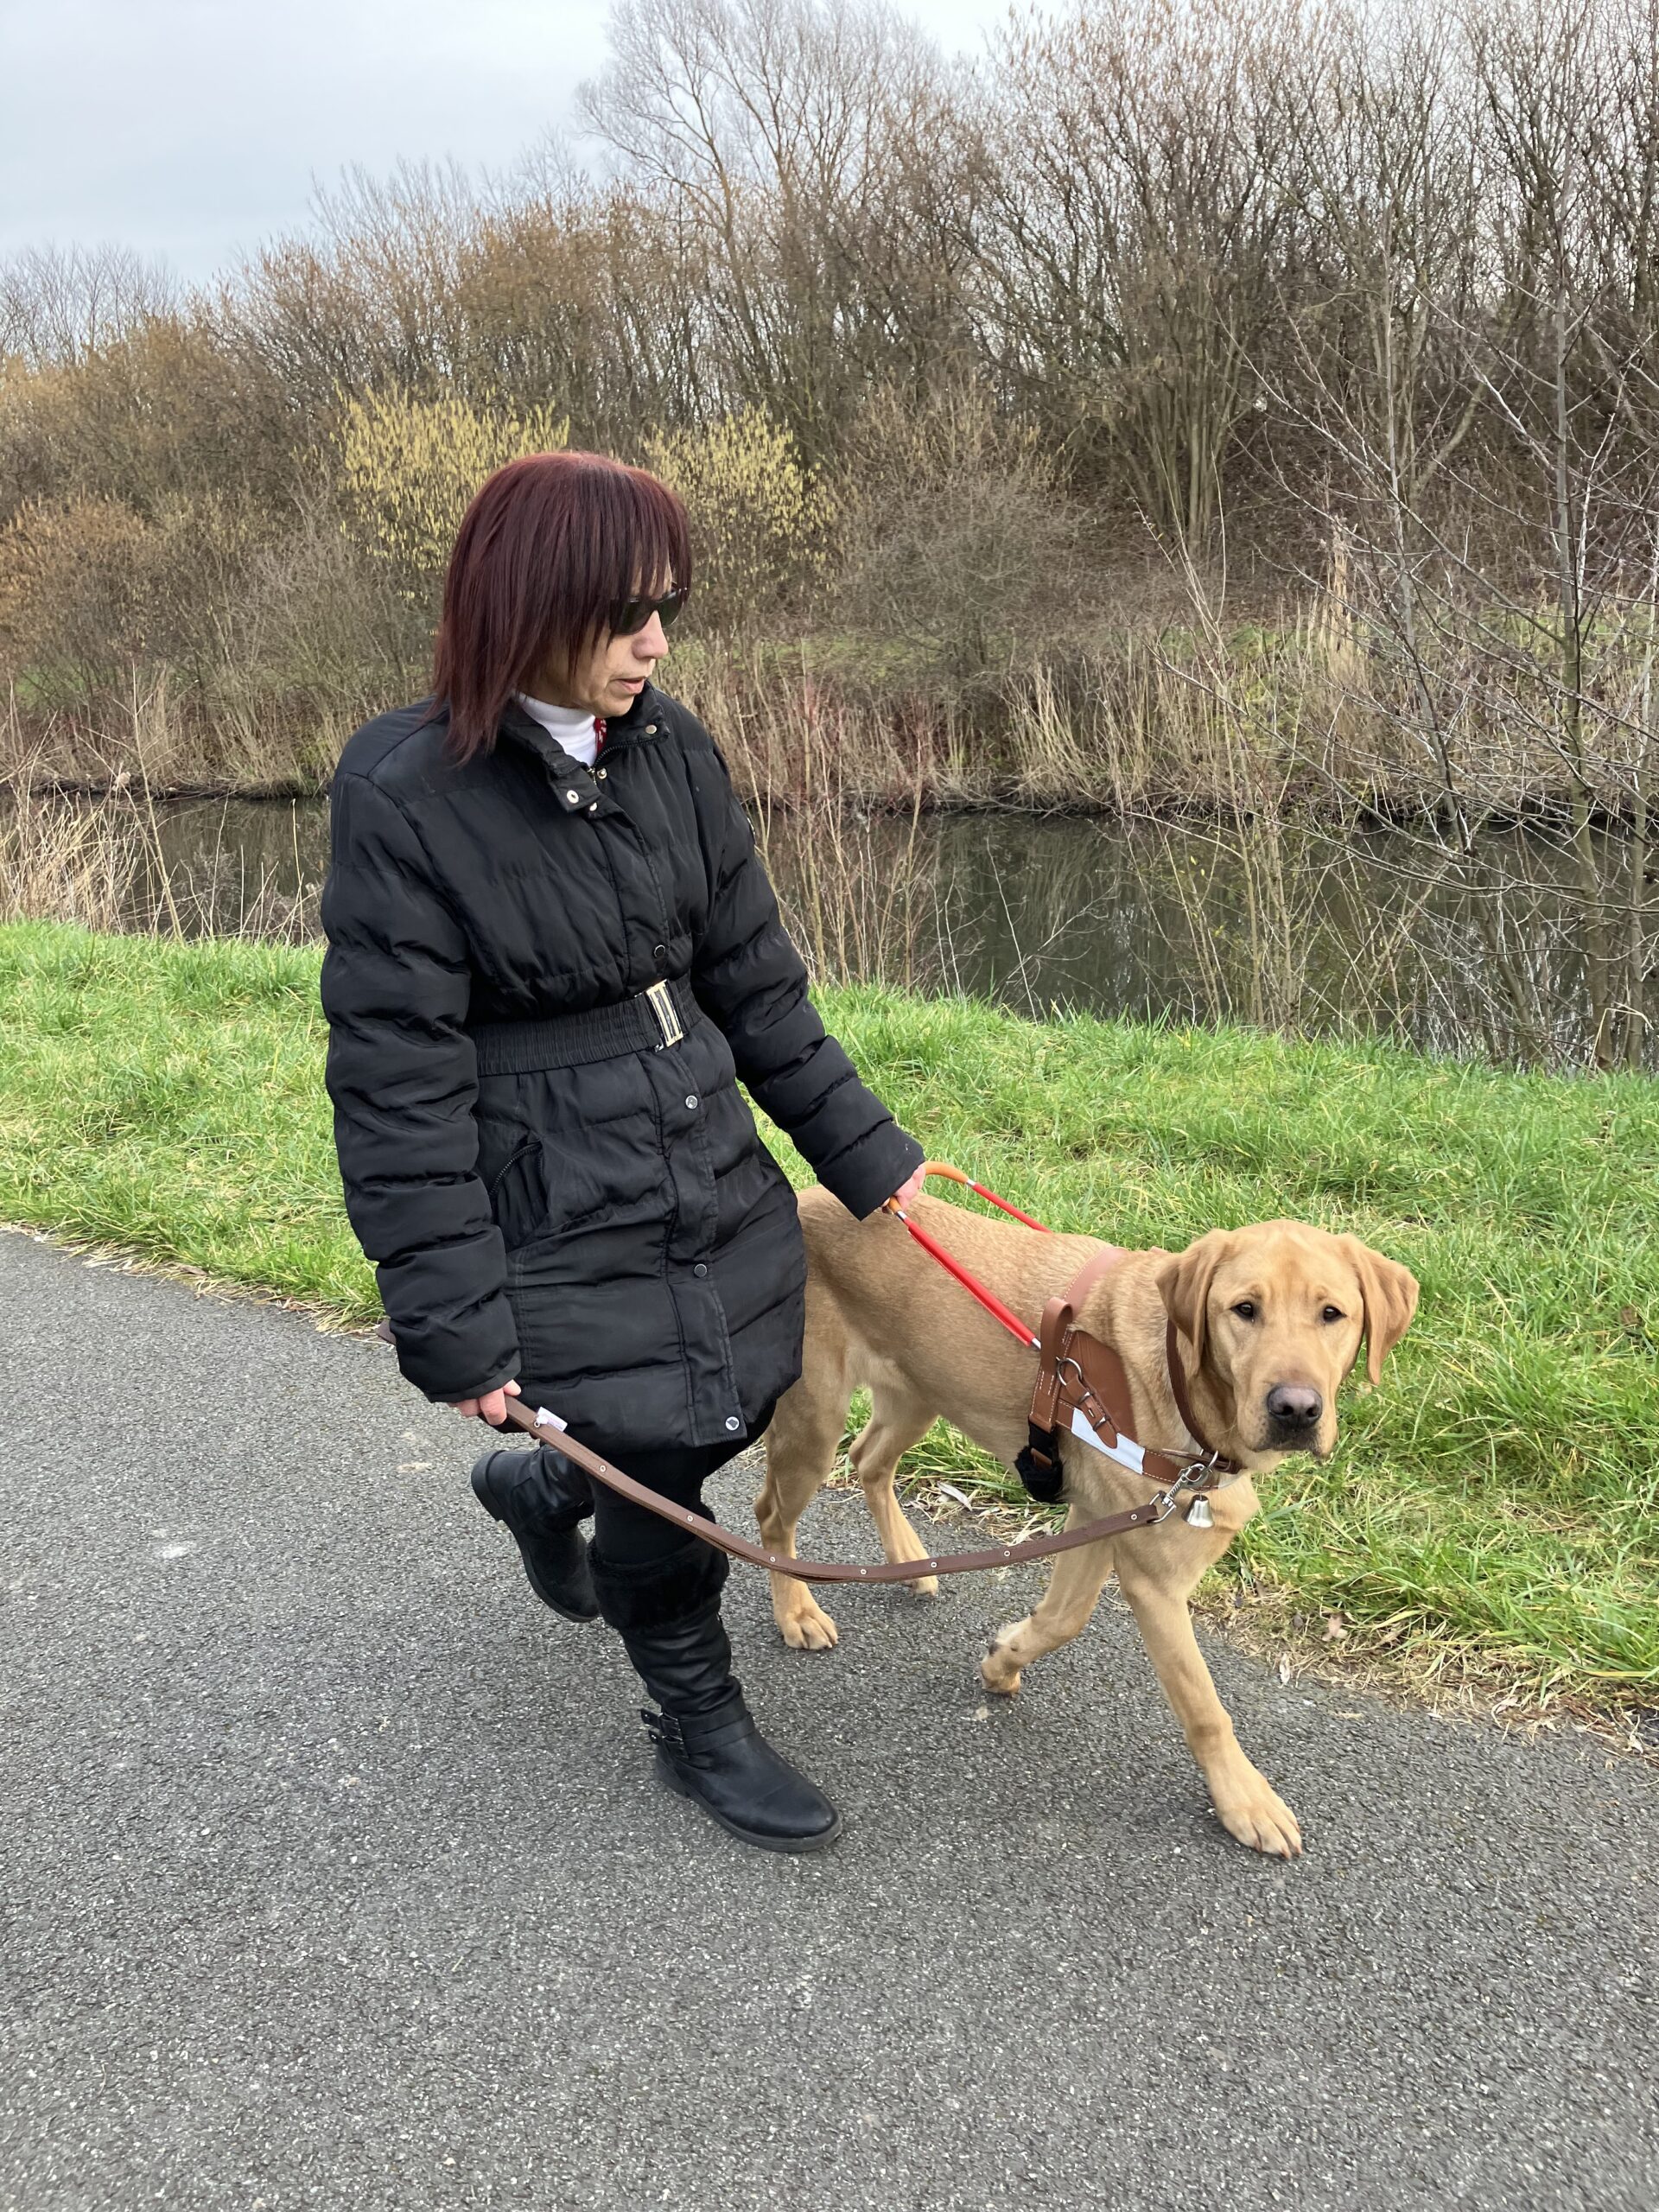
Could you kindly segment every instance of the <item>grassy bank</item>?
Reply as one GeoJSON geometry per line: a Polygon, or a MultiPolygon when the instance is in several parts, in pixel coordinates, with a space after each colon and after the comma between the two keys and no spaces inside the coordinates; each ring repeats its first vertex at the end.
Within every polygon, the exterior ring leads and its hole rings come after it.
{"type": "MultiPolygon", "coordinates": [[[[922,1002],[868,989],[824,994],[825,1014],[874,1084],[936,1155],[956,1158],[1055,1225],[1173,1248],[1206,1227],[1291,1213],[1359,1233],[1410,1265],[1423,1284],[1420,1318],[1374,1392],[1349,1398],[1341,1450],[1325,1468],[1295,1462],[1266,1487],[1267,1509],[1219,1576],[1216,1603],[1260,1599],[1316,1639],[1339,1630],[1346,1648],[1503,1684],[1527,1700],[1563,1693],[1600,1707],[1659,1707],[1659,1089],[1640,1078],[1557,1079],[1427,1061],[1400,1051],[1077,1020],[1037,1027],[973,1002],[922,1002]]],[[[23,923],[0,928],[0,1002],[8,1009],[0,1083],[0,1214],[317,1303],[350,1322],[373,1319],[378,1299],[342,1210],[324,1088],[316,948],[98,936],[68,925],[23,923]]],[[[963,1485],[990,1480],[984,1465],[938,1431],[913,1461],[963,1485]]]]}

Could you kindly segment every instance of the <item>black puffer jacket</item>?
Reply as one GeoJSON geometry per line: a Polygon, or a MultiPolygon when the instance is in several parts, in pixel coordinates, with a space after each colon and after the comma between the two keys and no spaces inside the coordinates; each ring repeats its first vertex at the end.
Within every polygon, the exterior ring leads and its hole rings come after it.
{"type": "Polygon", "coordinates": [[[799,1371],[805,1261],[793,1195],[735,1085],[740,1077],[842,1203],[861,1217],[897,1189],[923,1156],[824,1033],[723,762],[699,720],[649,683],[625,716],[612,720],[596,770],[582,766],[514,703],[491,753],[459,766],[444,753],[447,716],[422,722],[429,702],[385,715],[353,733],[331,784],[331,863],[322,893],[321,1002],[330,1027],[325,1069],[348,1218],[377,1275],[404,1376],[435,1402],[480,1395],[516,1376],[527,1405],[549,1404],[581,1436],[610,1448],[731,1441],[799,1371]],[[532,1032],[487,1029],[620,1005],[661,978],[682,979],[684,1039],[561,1065],[532,1032]]]}

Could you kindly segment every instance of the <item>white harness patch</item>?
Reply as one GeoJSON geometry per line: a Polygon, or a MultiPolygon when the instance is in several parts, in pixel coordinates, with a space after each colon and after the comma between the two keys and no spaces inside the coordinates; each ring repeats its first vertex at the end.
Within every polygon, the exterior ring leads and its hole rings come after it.
{"type": "Polygon", "coordinates": [[[1081,1408],[1074,1406],[1070,1415],[1072,1433],[1103,1454],[1130,1471],[1138,1474],[1144,1472],[1144,1449],[1132,1440],[1120,1436],[1115,1446],[1107,1445],[1096,1432],[1081,1408]]]}

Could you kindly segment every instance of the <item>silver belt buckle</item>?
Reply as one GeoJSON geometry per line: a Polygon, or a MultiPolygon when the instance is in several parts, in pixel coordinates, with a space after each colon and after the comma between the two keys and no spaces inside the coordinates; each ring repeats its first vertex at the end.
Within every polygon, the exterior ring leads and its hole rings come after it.
{"type": "Polygon", "coordinates": [[[662,1032],[662,1044],[653,1049],[663,1049],[682,1040],[684,1033],[677,1014],[666,981],[660,981],[649,987],[644,994],[650,1002],[662,1032]]]}

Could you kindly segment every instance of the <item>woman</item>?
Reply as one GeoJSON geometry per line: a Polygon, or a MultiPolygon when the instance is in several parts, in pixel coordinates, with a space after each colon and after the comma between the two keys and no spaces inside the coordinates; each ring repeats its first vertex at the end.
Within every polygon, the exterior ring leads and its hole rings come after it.
{"type": "MultiPolygon", "coordinates": [[[[805,1260],[793,1195],[735,1085],[740,1078],[855,1216],[918,1188],[922,1147],[897,1125],[822,1026],[720,753],[697,718],[651,681],[692,578],[683,506],[651,474],[594,454],[566,451],[515,461],[486,480],[462,519],[446,580],[432,699],[379,716],[350,737],[331,785],[331,864],[321,898],[327,1084],[348,1218],[377,1274],[403,1375],[429,1398],[501,1427],[507,1393],[557,1411],[575,1435],[653,1488],[697,1510],[707,1476],[760,1435],[800,1367],[805,1260]]],[[[810,1851],[834,1840],[841,1819],[824,1795],[762,1738],[747,1708],[719,1612],[726,1555],[588,1481],[563,1455],[548,1447],[486,1451],[472,1473],[479,1500],[517,1538],[532,1587],[556,1612],[610,1623],[660,1711],[645,1713],[662,1777],[741,1839],[774,1850],[810,1851]]]]}

